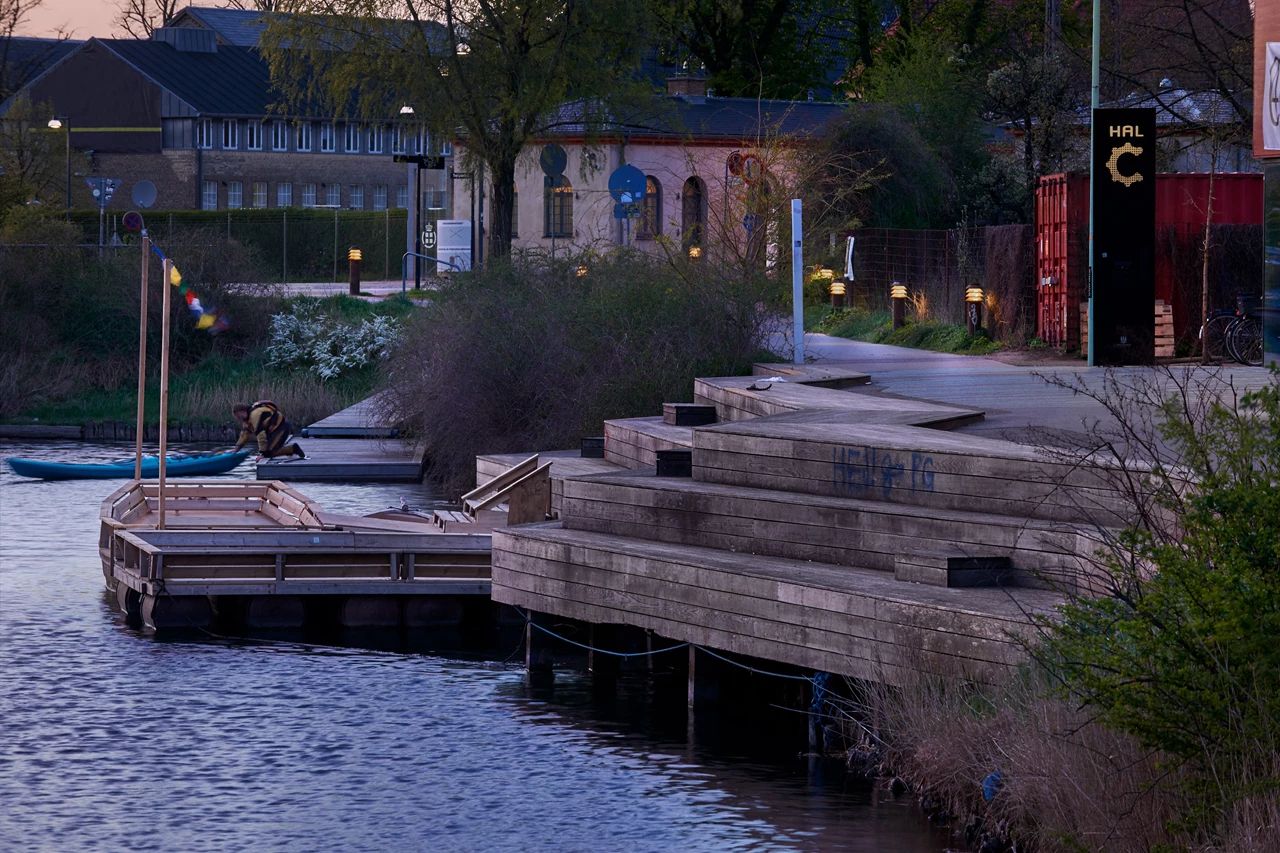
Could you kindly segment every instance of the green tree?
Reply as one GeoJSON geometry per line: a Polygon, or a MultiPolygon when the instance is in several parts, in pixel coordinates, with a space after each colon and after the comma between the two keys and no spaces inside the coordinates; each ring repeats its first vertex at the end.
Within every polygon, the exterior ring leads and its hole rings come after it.
{"type": "Polygon", "coordinates": [[[555,128],[574,127],[589,136],[653,88],[638,78],[647,6],[617,0],[355,0],[298,0],[290,14],[272,17],[262,42],[275,85],[284,93],[288,108],[302,114],[358,115],[383,120],[406,104],[437,133],[460,134],[473,167],[486,169],[491,181],[490,258],[510,255],[516,162],[524,148],[555,128]]]}
{"type": "MultiPolygon", "coordinates": [[[[33,204],[44,205],[61,210],[65,191],[65,130],[50,129],[47,124],[53,110],[47,105],[34,105],[24,92],[10,100],[8,109],[0,120],[0,221],[12,206],[33,204]]],[[[83,170],[83,156],[73,151],[71,168],[83,170]]]]}
{"type": "Polygon", "coordinates": [[[1043,659],[1060,675],[1063,691],[1093,708],[1108,725],[1138,737],[1145,745],[1187,763],[1210,801],[1224,807],[1240,795],[1280,789],[1276,756],[1280,719],[1280,494],[1280,371],[1274,371],[1262,390],[1239,396],[1224,380],[1187,380],[1129,384],[1109,383],[1107,392],[1084,391],[1105,404],[1123,427],[1096,450],[1117,451],[1123,439],[1126,457],[1155,459],[1149,470],[1129,462],[1116,484],[1132,493],[1140,520],[1104,551],[1099,561],[1102,595],[1077,599],[1064,608],[1062,622],[1049,627],[1043,659]],[[1132,414],[1151,400],[1161,400],[1162,420],[1154,429],[1132,414]]]}

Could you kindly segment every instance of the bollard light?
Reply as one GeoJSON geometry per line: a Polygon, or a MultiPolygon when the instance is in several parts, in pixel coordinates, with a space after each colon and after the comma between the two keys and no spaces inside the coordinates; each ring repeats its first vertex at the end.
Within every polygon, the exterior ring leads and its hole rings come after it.
{"type": "Polygon", "coordinates": [[[965,293],[966,322],[968,334],[973,337],[982,327],[982,306],[985,300],[985,295],[983,289],[979,287],[967,287],[965,293]]]}
{"type": "Polygon", "coordinates": [[[688,248],[688,257],[693,260],[699,259],[702,255],[702,248],[697,245],[693,245],[688,248]]]}
{"type": "Polygon", "coordinates": [[[890,292],[892,311],[892,327],[895,329],[901,328],[904,324],[905,320],[905,304],[908,294],[906,285],[896,281],[891,284],[890,292]]]}
{"type": "Polygon", "coordinates": [[[829,291],[831,299],[831,304],[833,308],[843,308],[845,303],[846,291],[846,283],[842,280],[833,280],[829,286],[829,291]]]}
{"type": "Polygon", "coordinates": [[[576,277],[583,278],[587,276],[589,271],[587,266],[584,264],[578,266],[575,271],[576,277]]]}
{"type": "Polygon", "coordinates": [[[362,250],[354,246],[349,248],[348,254],[349,266],[349,295],[355,296],[360,295],[360,269],[362,258],[362,250]]]}

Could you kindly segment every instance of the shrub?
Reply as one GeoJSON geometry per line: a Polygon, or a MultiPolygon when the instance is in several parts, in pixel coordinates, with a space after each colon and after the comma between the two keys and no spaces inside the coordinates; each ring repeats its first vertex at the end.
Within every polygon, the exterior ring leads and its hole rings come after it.
{"type": "Polygon", "coordinates": [[[376,315],[349,324],[323,311],[319,300],[295,300],[287,313],[272,316],[270,338],[267,348],[268,364],[272,366],[305,369],[324,381],[330,380],[345,372],[367,367],[386,358],[399,339],[400,331],[398,322],[386,316],[376,315]]]}
{"type": "Polygon", "coordinates": [[[601,434],[603,419],[658,414],[663,401],[690,399],[694,376],[744,373],[759,354],[767,298],[775,295],[768,280],[720,278],[714,266],[676,257],[664,262],[626,251],[599,258],[547,258],[532,256],[455,279],[410,324],[389,366],[392,414],[411,428],[429,449],[429,473],[457,492],[471,483],[477,454],[575,447],[583,436],[601,434]],[[581,262],[590,270],[583,278],[574,273],[581,262]]]}

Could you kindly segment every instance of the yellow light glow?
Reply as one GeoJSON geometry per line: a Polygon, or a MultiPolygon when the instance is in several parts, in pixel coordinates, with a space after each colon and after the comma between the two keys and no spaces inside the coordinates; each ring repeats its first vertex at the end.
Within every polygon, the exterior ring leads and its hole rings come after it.
{"type": "Polygon", "coordinates": [[[893,299],[906,299],[908,294],[906,285],[895,283],[891,286],[890,297],[893,299]]]}
{"type": "Polygon", "coordinates": [[[576,276],[580,278],[588,276],[589,268],[585,265],[579,265],[576,269],[576,276]]]}
{"type": "Polygon", "coordinates": [[[349,261],[362,261],[362,250],[358,248],[353,247],[349,249],[348,256],[349,261]]]}
{"type": "Polygon", "coordinates": [[[829,287],[831,296],[843,296],[846,292],[846,287],[845,282],[837,280],[832,282],[829,287]]]}
{"type": "Polygon", "coordinates": [[[966,289],[965,296],[965,302],[978,303],[985,301],[985,297],[983,289],[979,287],[970,287],[966,289]]]}
{"type": "Polygon", "coordinates": [[[694,245],[689,247],[688,252],[689,258],[694,259],[700,258],[702,254],[702,247],[694,245]]]}

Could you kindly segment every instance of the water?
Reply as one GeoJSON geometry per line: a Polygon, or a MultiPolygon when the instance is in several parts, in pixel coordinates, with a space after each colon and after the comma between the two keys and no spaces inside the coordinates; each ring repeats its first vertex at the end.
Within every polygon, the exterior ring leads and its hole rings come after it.
{"type": "MultiPolygon", "coordinates": [[[[113,481],[36,482],[19,479],[5,469],[0,480],[0,849],[273,850],[553,850],[557,851],[778,850],[934,851],[946,846],[908,801],[887,801],[825,765],[816,774],[800,759],[770,761],[688,741],[651,714],[644,685],[623,682],[627,693],[607,702],[593,698],[585,678],[568,675],[550,695],[530,692],[516,664],[305,645],[212,639],[164,641],[128,629],[107,604],[96,548],[99,503],[120,484],[113,481]]],[[[434,500],[425,486],[307,484],[301,490],[335,511],[365,513],[408,499],[417,507],[434,500]]],[[[72,444],[0,443],[0,456],[82,459],[124,456],[129,448],[72,444]]],[[[247,464],[232,476],[252,476],[247,464]]]]}

